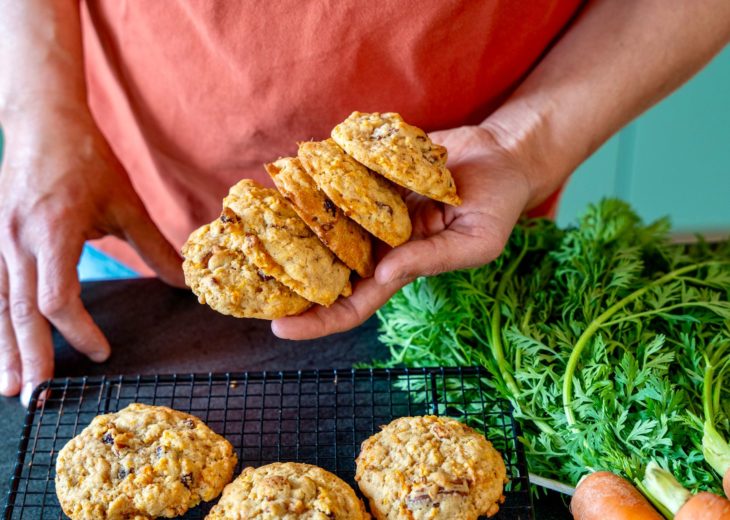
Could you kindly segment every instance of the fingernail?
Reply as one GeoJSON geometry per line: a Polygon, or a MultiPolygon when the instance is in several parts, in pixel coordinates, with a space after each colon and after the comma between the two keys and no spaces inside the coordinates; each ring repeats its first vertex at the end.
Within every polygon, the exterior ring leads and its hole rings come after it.
{"type": "Polygon", "coordinates": [[[88,356],[93,362],[100,363],[104,362],[108,359],[110,355],[110,351],[96,351],[98,352],[93,352],[88,355],[88,356]]]}
{"type": "Polygon", "coordinates": [[[387,285],[391,283],[396,279],[398,275],[394,272],[389,272],[381,270],[376,270],[375,274],[375,278],[379,285],[387,285]]]}
{"type": "Polygon", "coordinates": [[[282,333],[280,323],[278,320],[273,320],[271,323],[271,330],[274,335],[281,339],[287,339],[286,337],[282,335],[282,333]]]}
{"type": "Polygon", "coordinates": [[[388,278],[384,285],[388,285],[396,283],[406,283],[411,282],[412,278],[411,274],[394,272],[388,278]]]}
{"type": "Polygon", "coordinates": [[[400,275],[397,273],[393,272],[386,276],[384,281],[384,285],[387,285],[392,283],[398,279],[400,275]]]}
{"type": "Polygon", "coordinates": [[[7,370],[0,373],[0,394],[6,395],[10,395],[11,393],[15,393],[18,386],[19,380],[18,374],[13,371],[7,370]]]}

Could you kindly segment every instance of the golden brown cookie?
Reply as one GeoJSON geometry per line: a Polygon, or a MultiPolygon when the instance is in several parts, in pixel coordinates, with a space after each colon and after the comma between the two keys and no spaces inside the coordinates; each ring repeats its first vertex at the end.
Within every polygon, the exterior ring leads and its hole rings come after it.
{"type": "Polygon", "coordinates": [[[503,486],[507,482],[505,465],[501,456],[481,434],[454,419],[433,416],[397,418],[363,443],[356,461],[357,466],[355,478],[362,492],[369,500],[371,512],[379,520],[475,520],[481,515],[494,516],[503,500],[503,486]]]}
{"type": "Polygon", "coordinates": [[[403,121],[398,113],[369,113],[353,112],[347,119],[332,130],[332,138],[350,155],[369,168],[398,184],[427,197],[456,206],[461,204],[451,173],[446,167],[447,151],[445,147],[433,143],[424,131],[403,121]]]}
{"type": "Polygon", "coordinates": [[[98,416],[77,436],[68,442],[59,453],[56,465],[56,492],[64,513],[72,519],[130,519],[141,520],[182,515],[201,501],[209,501],[218,496],[232,477],[237,459],[230,442],[211,430],[197,417],[167,408],[134,403],[119,412],[98,416]]]}
{"type": "Polygon", "coordinates": [[[282,158],[273,163],[264,165],[282,195],[290,202],[297,213],[327,247],[344,263],[363,277],[370,277],[373,272],[372,241],[367,232],[355,222],[344,215],[342,211],[320,190],[312,179],[305,171],[297,158],[282,158]]]}
{"type": "Polygon", "coordinates": [[[242,318],[274,319],[285,316],[298,314],[310,307],[311,303],[271,277],[266,275],[249,260],[244,253],[244,244],[246,236],[236,215],[230,218],[225,216],[194,231],[182,249],[184,259],[183,268],[186,283],[198,297],[200,304],[206,304],[220,313],[242,318]]]}
{"type": "Polygon", "coordinates": [[[366,520],[370,518],[362,502],[348,485],[336,476],[316,466],[299,463],[274,463],[257,468],[247,467],[237,479],[226,487],[220,500],[205,519],[210,520],[273,520],[277,519],[292,520],[325,520],[329,519],[344,520],[366,520]]]}
{"type": "Polygon", "coordinates": [[[410,237],[412,229],[410,218],[404,201],[390,182],[369,170],[349,156],[331,139],[318,142],[304,142],[299,145],[298,157],[307,172],[319,187],[346,215],[354,220],[373,235],[394,247],[406,242],[410,237]]]}
{"type": "Polygon", "coordinates": [[[277,190],[263,187],[250,180],[242,180],[231,188],[223,203],[224,209],[222,215],[227,218],[238,218],[247,237],[243,245],[243,250],[247,257],[266,275],[274,278],[308,300],[328,307],[342,294],[350,294],[349,276],[351,271],[334,256],[299,217],[291,206],[277,190]]]}

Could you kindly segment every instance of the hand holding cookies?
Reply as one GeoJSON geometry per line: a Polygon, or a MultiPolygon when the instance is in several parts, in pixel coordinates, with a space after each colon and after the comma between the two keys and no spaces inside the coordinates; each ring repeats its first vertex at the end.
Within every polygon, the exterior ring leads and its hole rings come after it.
{"type": "Polygon", "coordinates": [[[531,167],[521,154],[514,153],[501,143],[498,134],[480,127],[463,127],[430,134],[432,140],[448,150],[448,167],[463,203],[458,206],[444,204],[414,192],[405,195],[404,200],[408,208],[413,229],[409,241],[392,249],[383,246],[375,250],[379,260],[373,277],[356,281],[352,296],[340,299],[329,307],[313,307],[300,315],[275,320],[271,327],[278,336],[291,339],[308,339],[347,330],[362,323],[383,305],[397,291],[416,277],[433,275],[447,271],[484,265],[499,256],[515,224],[525,210],[540,200],[531,199],[533,191],[525,172],[531,167]]]}
{"type": "Polygon", "coordinates": [[[497,141],[494,133],[480,127],[464,127],[432,134],[434,141],[421,130],[404,122],[397,113],[354,113],[332,131],[331,140],[300,143],[297,158],[283,158],[265,166],[279,191],[263,188],[250,181],[242,181],[232,188],[219,219],[193,233],[183,249],[186,281],[201,300],[220,312],[236,316],[273,319],[272,329],[280,338],[307,339],[347,330],[362,323],[403,286],[416,277],[480,265],[495,259],[501,251],[513,227],[530,200],[530,187],[522,164],[497,141]],[[351,268],[361,277],[349,285],[351,268]],[[373,269],[373,250],[378,261],[373,269]]]}

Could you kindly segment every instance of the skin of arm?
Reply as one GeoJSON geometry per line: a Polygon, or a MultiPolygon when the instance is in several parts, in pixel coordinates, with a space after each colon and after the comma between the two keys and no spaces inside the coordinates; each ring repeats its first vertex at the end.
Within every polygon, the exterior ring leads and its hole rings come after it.
{"type": "Polygon", "coordinates": [[[85,241],[111,233],[130,242],[167,282],[182,284],[179,256],[154,225],[124,171],[93,121],[86,99],[78,0],[0,0],[0,115],[6,146],[0,174],[0,349],[0,395],[17,395],[20,391],[26,404],[34,386],[53,375],[53,348],[49,322],[54,325],[73,347],[99,363],[110,355],[110,345],[82,305],[76,266],[85,241]]]}
{"type": "Polygon", "coordinates": [[[730,3],[726,0],[600,0],[589,2],[566,32],[506,102],[480,125],[434,132],[431,139],[448,147],[450,168],[464,203],[459,207],[444,206],[410,193],[406,198],[415,228],[410,242],[382,253],[374,278],[359,281],[351,297],[339,300],[330,308],[314,307],[301,315],[273,321],[274,334],[288,339],[308,339],[349,329],[365,321],[398,290],[416,277],[482,265],[499,256],[516,222],[525,211],[535,207],[561,187],[576,168],[621,127],[676,89],[705,65],[730,39],[730,3]]]}

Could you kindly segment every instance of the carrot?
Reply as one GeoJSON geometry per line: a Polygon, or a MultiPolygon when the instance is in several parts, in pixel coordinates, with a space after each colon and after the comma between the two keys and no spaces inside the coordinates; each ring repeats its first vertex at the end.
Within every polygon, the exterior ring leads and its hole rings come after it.
{"type": "Polygon", "coordinates": [[[730,520],[730,501],[708,492],[701,492],[693,495],[680,484],[671,473],[652,461],[647,465],[643,482],[643,486],[647,493],[651,497],[653,502],[657,503],[670,515],[674,515],[674,520],[730,520]]]}
{"type": "Polygon", "coordinates": [[[662,520],[662,518],[634,486],[626,480],[610,472],[602,471],[592,473],[580,481],[570,504],[571,512],[575,520],[662,520]]]}
{"type": "Polygon", "coordinates": [[[726,499],[708,492],[700,492],[693,496],[679,509],[674,518],[676,520],[730,520],[730,501],[726,499]]]}
{"type": "Polygon", "coordinates": [[[727,470],[725,474],[723,480],[723,487],[726,497],[730,498],[730,469],[727,470]]]}

